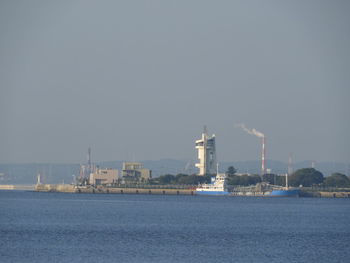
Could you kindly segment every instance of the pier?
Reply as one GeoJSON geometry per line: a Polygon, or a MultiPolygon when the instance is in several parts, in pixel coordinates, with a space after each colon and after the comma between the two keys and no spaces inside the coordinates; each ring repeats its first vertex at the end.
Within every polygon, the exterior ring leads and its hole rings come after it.
{"type": "MultiPolygon", "coordinates": [[[[90,186],[78,186],[66,184],[39,184],[34,187],[29,187],[21,189],[10,187],[5,187],[0,185],[0,190],[34,190],[40,192],[50,192],[73,193],[114,194],[136,194],[159,195],[197,195],[195,189],[189,189],[163,188],[159,188],[159,186],[154,187],[150,186],[146,188],[140,187],[106,187],[100,186],[96,187],[90,186]]],[[[350,198],[350,192],[342,191],[317,191],[303,190],[303,188],[300,192],[300,197],[307,197],[330,198],[350,198]]],[[[251,197],[270,197],[267,193],[259,191],[251,191],[247,192],[241,191],[235,191],[229,196],[236,197],[242,196],[251,197]]]]}
{"type": "Polygon", "coordinates": [[[35,190],[39,192],[53,192],[76,193],[85,193],[108,194],[139,194],[170,195],[195,195],[196,193],[194,189],[179,189],[157,188],[145,188],[139,187],[141,188],[133,187],[134,188],[126,187],[106,187],[98,186],[100,187],[84,186],[78,186],[63,184],[56,184],[58,185],[50,184],[40,184],[35,187],[35,190]]]}
{"type": "Polygon", "coordinates": [[[17,190],[28,191],[32,190],[31,191],[35,190],[35,185],[0,185],[0,190],[17,190]]]}

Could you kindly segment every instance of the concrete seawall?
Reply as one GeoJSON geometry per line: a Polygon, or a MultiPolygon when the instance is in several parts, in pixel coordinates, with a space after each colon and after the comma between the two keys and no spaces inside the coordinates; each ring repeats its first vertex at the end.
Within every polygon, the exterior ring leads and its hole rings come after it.
{"type": "Polygon", "coordinates": [[[195,195],[195,191],[193,190],[179,189],[153,189],[133,188],[97,188],[93,189],[89,188],[90,189],[77,189],[76,193],[101,193],[122,194],[150,194],[163,195],[161,194],[168,195],[195,195]]]}
{"type": "Polygon", "coordinates": [[[183,189],[156,189],[148,188],[150,189],[138,188],[128,188],[94,187],[77,187],[73,185],[67,185],[59,184],[61,185],[45,184],[40,184],[35,187],[35,190],[41,192],[54,192],[77,193],[94,193],[99,194],[97,193],[108,194],[150,194],[163,195],[161,194],[168,195],[195,195],[195,190],[183,189]]]}
{"type": "MultiPolygon", "coordinates": [[[[71,193],[75,193],[116,194],[143,194],[152,195],[150,194],[159,195],[196,195],[196,191],[193,189],[180,189],[158,188],[139,188],[107,187],[77,186],[65,184],[41,184],[35,186],[35,190],[41,192],[56,192],[71,193]]],[[[350,192],[336,192],[314,191],[308,191],[302,190],[300,193],[300,197],[308,197],[331,198],[350,198],[350,192]]],[[[241,194],[237,193],[231,196],[269,196],[257,191],[256,193],[245,194],[241,194]]],[[[7,190],[11,190],[10,186],[7,190]]],[[[34,186],[33,189],[27,189],[30,190],[34,190],[34,186]]],[[[5,188],[0,188],[0,190],[3,189],[5,188]]]]}
{"type": "Polygon", "coordinates": [[[350,192],[334,192],[316,191],[301,191],[300,196],[303,197],[311,197],[328,198],[350,198],[350,192]]]}
{"type": "Polygon", "coordinates": [[[30,190],[28,191],[32,190],[32,192],[35,188],[35,185],[0,185],[0,190],[30,190]]]}
{"type": "Polygon", "coordinates": [[[75,193],[76,191],[75,187],[74,185],[62,184],[38,184],[40,185],[36,185],[35,190],[41,192],[58,192],[75,193]]]}

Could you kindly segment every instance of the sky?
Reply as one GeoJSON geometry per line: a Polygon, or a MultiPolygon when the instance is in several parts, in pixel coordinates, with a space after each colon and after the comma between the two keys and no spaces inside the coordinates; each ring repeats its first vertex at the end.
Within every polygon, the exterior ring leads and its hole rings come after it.
{"type": "Polygon", "coordinates": [[[231,1],[181,0],[130,1],[52,0],[2,0],[0,7],[0,163],[47,162],[60,163],[85,161],[88,146],[92,148],[92,156],[95,161],[126,160],[156,160],[166,158],[197,160],[194,141],[200,138],[204,126],[216,136],[218,161],[239,161],[260,159],[260,139],[245,132],[235,124],[242,123],[265,134],[267,159],[286,161],[290,152],[296,161],[309,160],[321,161],[350,162],[350,105],[350,1],[308,0],[304,1],[254,0],[231,1]]]}

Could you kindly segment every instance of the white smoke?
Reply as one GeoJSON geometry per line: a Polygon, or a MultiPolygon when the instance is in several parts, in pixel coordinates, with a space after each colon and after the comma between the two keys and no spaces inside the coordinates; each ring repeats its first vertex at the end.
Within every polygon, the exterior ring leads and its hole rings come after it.
{"type": "Polygon", "coordinates": [[[236,124],[236,127],[240,127],[241,128],[246,132],[249,134],[256,136],[260,138],[264,137],[265,135],[261,132],[260,132],[253,128],[254,129],[249,129],[244,125],[246,124],[236,124]]]}

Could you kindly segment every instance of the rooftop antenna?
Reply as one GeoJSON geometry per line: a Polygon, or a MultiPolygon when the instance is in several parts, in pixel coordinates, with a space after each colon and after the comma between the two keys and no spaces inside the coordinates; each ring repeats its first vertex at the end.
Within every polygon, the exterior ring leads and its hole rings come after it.
{"type": "Polygon", "coordinates": [[[191,160],[189,160],[186,164],[184,169],[184,173],[188,173],[191,172],[191,169],[193,165],[193,161],[191,160]]]}
{"type": "Polygon", "coordinates": [[[87,159],[89,167],[91,166],[91,147],[89,147],[88,150],[88,154],[87,159]]]}
{"type": "Polygon", "coordinates": [[[207,131],[207,127],[208,126],[204,125],[203,134],[203,141],[204,157],[203,155],[204,159],[204,175],[208,174],[207,173],[207,153],[206,155],[207,149],[207,138],[208,140],[207,131]]]}
{"type": "Polygon", "coordinates": [[[89,147],[88,150],[87,163],[88,161],[87,166],[87,172],[86,177],[89,177],[90,175],[91,172],[92,174],[92,168],[91,153],[91,147],[89,147]]]}
{"type": "Polygon", "coordinates": [[[288,173],[290,176],[293,172],[293,159],[292,161],[293,157],[291,152],[289,155],[288,162],[288,173]]]}

